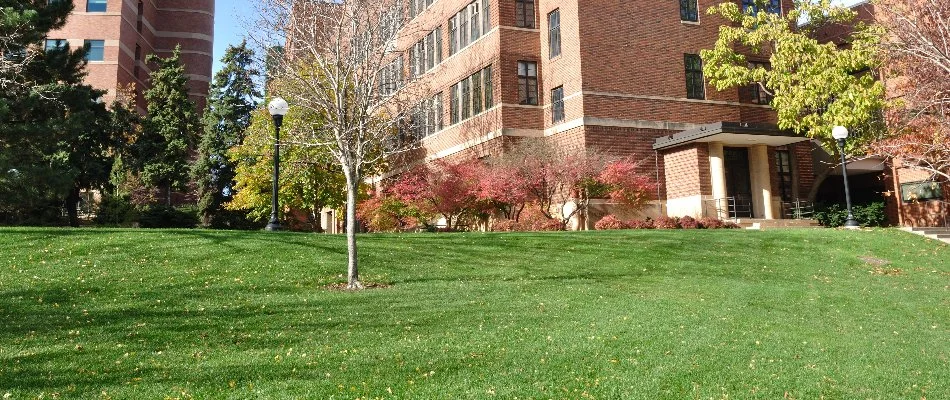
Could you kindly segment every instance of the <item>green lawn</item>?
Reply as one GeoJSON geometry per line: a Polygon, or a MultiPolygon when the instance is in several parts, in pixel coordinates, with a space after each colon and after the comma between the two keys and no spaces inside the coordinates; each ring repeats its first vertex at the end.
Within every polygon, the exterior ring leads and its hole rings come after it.
{"type": "Polygon", "coordinates": [[[0,229],[0,398],[103,398],[126,399],[186,398],[417,399],[578,399],[950,399],[950,247],[896,230],[853,232],[829,230],[751,231],[642,231],[569,233],[373,235],[360,237],[364,280],[387,283],[392,287],[353,293],[324,290],[325,285],[342,280],[346,252],[343,237],[288,233],[143,230],[0,229]]]}

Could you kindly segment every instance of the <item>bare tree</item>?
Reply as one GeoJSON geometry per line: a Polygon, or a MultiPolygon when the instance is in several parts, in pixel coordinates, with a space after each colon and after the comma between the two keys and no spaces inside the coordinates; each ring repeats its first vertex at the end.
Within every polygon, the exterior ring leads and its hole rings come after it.
{"type": "Polygon", "coordinates": [[[878,22],[888,29],[886,45],[888,56],[887,70],[892,76],[888,81],[888,88],[895,100],[888,114],[890,136],[872,145],[872,150],[876,153],[901,160],[904,166],[924,170],[950,181],[950,2],[943,0],[882,0],[877,6],[882,11],[878,16],[878,22]]]}
{"type": "Polygon", "coordinates": [[[265,0],[261,6],[263,46],[267,48],[283,43],[284,51],[280,57],[269,57],[269,92],[286,98],[292,107],[313,118],[309,125],[296,130],[287,142],[294,145],[323,146],[330,152],[345,176],[347,192],[346,211],[346,228],[348,252],[348,289],[361,289],[357,258],[357,222],[356,213],[359,189],[364,178],[378,171],[387,161],[404,152],[416,141],[411,134],[412,106],[430,95],[420,82],[406,82],[401,53],[397,50],[413,39],[415,30],[405,24],[403,2],[371,0],[313,1],[265,0]]]}

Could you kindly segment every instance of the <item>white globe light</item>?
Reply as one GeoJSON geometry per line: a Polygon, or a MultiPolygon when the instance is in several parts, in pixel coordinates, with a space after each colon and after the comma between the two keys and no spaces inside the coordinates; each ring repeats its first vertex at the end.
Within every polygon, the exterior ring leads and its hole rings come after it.
{"type": "Polygon", "coordinates": [[[835,126],[833,129],[832,134],[833,138],[838,140],[847,139],[849,135],[849,132],[847,128],[843,126],[835,126]]]}
{"type": "Polygon", "coordinates": [[[273,116],[281,116],[286,115],[290,108],[288,103],[284,99],[277,97],[270,102],[268,106],[269,113],[273,116]]]}

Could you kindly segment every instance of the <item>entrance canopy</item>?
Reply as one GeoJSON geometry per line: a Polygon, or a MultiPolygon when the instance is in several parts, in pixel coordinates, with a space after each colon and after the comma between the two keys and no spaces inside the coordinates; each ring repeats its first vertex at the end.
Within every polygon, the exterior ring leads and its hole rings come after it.
{"type": "Polygon", "coordinates": [[[809,140],[808,138],[796,135],[790,132],[778,129],[776,125],[772,124],[740,123],[732,122],[720,122],[701,126],[672,135],[657,138],[653,146],[654,150],[666,149],[689,143],[704,142],[719,142],[726,146],[739,147],[755,145],[782,146],[809,140]]]}

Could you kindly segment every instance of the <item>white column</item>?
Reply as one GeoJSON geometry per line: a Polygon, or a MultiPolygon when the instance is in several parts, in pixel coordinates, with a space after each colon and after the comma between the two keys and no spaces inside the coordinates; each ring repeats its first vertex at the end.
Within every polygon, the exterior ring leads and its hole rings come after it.
{"type": "Polygon", "coordinates": [[[768,146],[764,145],[756,145],[750,148],[749,158],[753,204],[756,218],[774,219],[771,190],[770,167],[768,160],[768,146]]]}
{"type": "Polygon", "coordinates": [[[724,151],[722,142],[709,142],[708,147],[710,170],[710,174],[713,198],[722,203],[714,205],[720,208],[718,218],[723,219],[728,218],[728,202],[724,201],[727,196],[725,168],[724,163],[724,151]]]}

